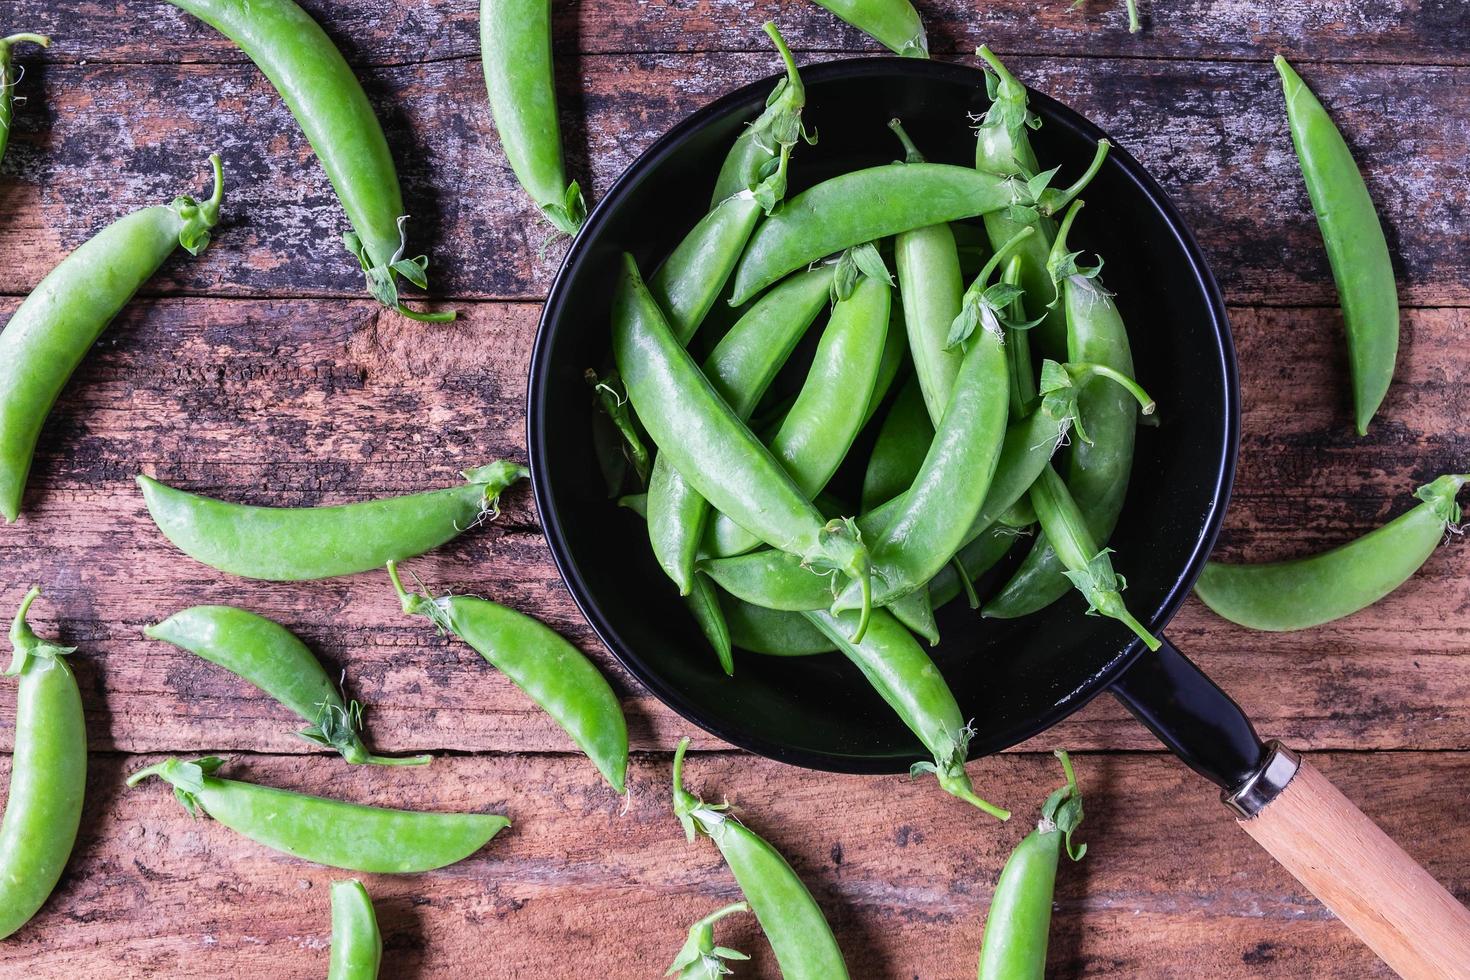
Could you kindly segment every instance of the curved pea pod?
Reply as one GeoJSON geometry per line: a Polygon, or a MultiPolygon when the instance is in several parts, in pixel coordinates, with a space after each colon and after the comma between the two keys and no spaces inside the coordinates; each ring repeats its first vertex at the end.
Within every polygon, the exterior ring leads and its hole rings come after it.
{"type": "Polygon", "coordinates": [[[701,919],[690,928],[684,945],[664,976],[677,976],[675,980],[715,980],[732,972],[724,961],[744,961],[749,959],[748,955],[715,944],[714,927],[719,921],[733,914],[750,911],[749,903],[743,901],[728,905],[701,919]]]}
{"type": "Polygon", "coordinates": [[[388,571],[405,613],[424,616],[443,633],[453,633],[477,651],[489,664],[502,672],[561,726],[618,793],[624,792],[628,753],[627,726],[619,703],[606,679],[584,654],[551,629],[535,619],[495,603],[471,596],[444,596],[433,598],[405,591],[394,563],[388,562],[388,571]]]}
{"type": "Polygon", "coordinates": [[[258,843],[294,857],[330,867],[369,873],[416,873],[448,866],[472,855],[510,823],[505,817],[492,814],[407,811],[359,805],[218,777],[214,773],[225,763],[221,758],[209,757],[187,762],[173,757],[132,774],[126,782],[130,787],[153,775],[173,785],[175,795],[192,816],[201,810],[221,824],[258,843]]]}
{"type": "Polygon", "coordinates": [[[1008,859],[995,888],[987,918],[977,974],[979,980],[1044,980],[1057,866],[1064,846],[1072,861],[1081,861],[1088,845],[1073,846],[1072,837],[1083,818],[1082,801],[1068,754],[1056,751],[1068,782],[1048,796],[1042,807],[1038,824],[1019,844],[1008,859]]]}
{"type": "Polygon", "coordinates": [[[1010,178],[965,167],[930,163],[896,163],[846,173],[829,179],[791,198],[786,205],[763,222],[750,240],[736,273],[731,304],[739,306],[790,272],[847,249],[921,227],[963,219],[1007,207],[1013,196],[1010,178]]]}
{"type": "Polygon", "coordinates": [[[372,901],[364,886],[357,880],[333,881],[331,888],[332,938],[327,980],[376,980],[379,974],[382,952],[382,939],[372,901]]]}
{"type": "Polygon", "coordinates": [[[714,649],[723,670],[727,676],[733,676],[734,671],[732,645],[730,630],[719,602],[717,590],[706,576],[696,574],[694,588],[684,599],[687,607],[701,630],[714,649]]]}
{"type": "Polygon", "coordinates": [[[13,115],[14,90],[19,78],[19,73],[14,70],[13,59],[13,49],[16,44],[29,43],[45,47],[49,46],[51,40],[46,36],[30,33],[20,33],[0,39],[0,160],[3,160],[8,143],[13,115]]]}
{"type": "Polygon", "coordinates": [[[1381,221],[1348,146],[1322,105],[1284,58],[1278,55],[1273,60],[1282,80],[1291,135],[1334,276],[1344,320],[1352,383],[1357,433],[1364,436],[1391,383],[1399,345],[1400,322],[1396,280],[1381,221]]]}
{"type": "Polygon", "coordinates": [[[926,410],[922,390],[916,379],[911,379],[899,392],[881,426],[865,471],[861,494],[861,507],[866,512],[906,492],[917,476],[934,435],[934,430],[926,410]]]}
{"type": "Polygon", "coordinates": [[[815,0],[822,6],[847,23],[867,34],[900,56],[925,58],[929,56],[927,35],[919,15],[909,0],[815,0]]]}
{"type": "Polygon", "coordinates": [[[208,566],[242,577],[275,581],[301,581],[353,574],[381,567],[385,562],[417,556],[444,544],[484,520],[498,516],[498,498],[506,488],[529,475],[523,465],[500,461],[464,472],[465,485],[436,491],[327,507],[279,508],[235,504],[177,490],[141,474],[137,479],[152,519],[167,539],[185,553],[208,566]]]}
{"type": "Polygon", "coordinates": [[[406,214],[391,152],[374,109],[345,59],[317,22],[292,0],[168,0],[174,5],[210,25],[235,43],[272,83],[304,132],[345,211],[353,230],[342,237],[346,248],[359,260],[370,294],[383,305],[413,319],[432,323],[454,320],[454,312],[427,314],[406,309],[399,300],[399,275],[425,289],[428,257],[406,258],[406,214]]]}
{"type": "Polygon", "coordinates": [[[32,587],[23,600],[9,633],[14,657],[5,675],[18,678],[10,784],[0,835],[0,940],[16,932],[34,916],[53,891],[70,857],[80,823],[86,781],[87,747],[82,703],[75,677],[63,658],[73,650],[37,638],[25,617],[40,592],[32,587]]]}
{"type": "Polygon", "coordinates": [[[827,521],[757,438],[731,410],[678,341],[644,285],[632,256],[624,255],[624,270],[616,291],[613,314],[613,353],[633,403],[663,455],[667,455],[681,475],[710,503],[769,544],[811,562],[840,570],[868,593],[869,569],[866,549],[854,527],[843,521],[827,521]]]}
{"type": "Polygon", "coordinates": [[[728,804],[708,805],[683,787],[683,764],[689,741],[686,737],[678,744],[673,765],[674,811],[691,843],[699,832],[713,840],[735,878],[770,943],[784,980],[845,980],[849,976],[842,953],[820,908],[797,874],[779,852],[728,812],[728,804]]]}
{"type": "Polygon", "coordinates": [[[380,757],[369,753],[359,734],[362,710],[356,701],[348,703],[316,658],[295,634],[268,618],[230,606],[195,606],[144,629],[145,636],[177,646],[223,668],[255,685],[312,725],[300,735],[315,744],[335,749],[351,764],[418,765],[430,762],[428,755],[403,758],[380,757]]]}
{"type": "Polygon", "coordinates": [[[776,611],[743,601],[721,591],[718,594],[733,644],[741,649],[770,656],[806,656],[832,652],[837,647],[798,613],[776,611]]]}
{"type": "Polygon", "coordinates": [[[932,755],[932,761],[918,761],[912,768],[911,775],[934,772],[943,790],[1002,820],[1009,819],[1009,812],[978,797],[965,770],[970,731],[946,681],[927,654],[897,620],[883,610],[875,610],[866,635],[857,643],[848,640],[851,613],[835,614],[818,611],[804,614],[859,668],[876,692],[883,698],[932,755]]]}
{"type": "Polygon", "coordinates": [[[149,207],[125,216],[90,239],[48,273],[12,316],[0,336],[0,514],[9,523],[19,514],[32,459],[43,425],[61,391],[94,343],[123,307],[177,247],[196,255],[208,247],[223,199],[223,174],[219,156],[210,156],[215,182],[213,196],[202,204],[183,196],[166,206],[149,207]]]}
{"type": "Polygon", "coordinates": [[[745,192],[752,194],[768,214],[785,195],[789,157],[799,138],[814,144],[815,136],[804,133],[800,118],[807,98],[792,52],[773,22],[765,22],[763,29],[777,47],[788,73],[773,89],[761,114],[743,130],[723,162],[711,200],[712,209],[731,196],[745,192]]]}
{"type": "Polygon", "coordinates": [[[504,150],[518,181],[552,224],[562,233],[575,236],[585,218],[586,205],[577,182],[566,181],[554,83],[551,35],[551,0],[482,0],[480,8],[480,38],[483,69],[494,122],[504,150]]]}
{"type": "Polygon", "coordinates": [[[1291,631],[1324,624],[1358,612],[1397,589],[1421,567],[1461,517],[1456,497],[1470,476],[1450,474],[1418,488],[1414,496],[1422,502],[1398,518],[1352,542],[1319,554],[1295,560],[1253,565],[1229,565],[1209,561],[1195,586],[1196,595],[1219,616],[1245,627],[1267,631],[1291,631]]]}
{"type": "MultiPolygon", "coordinates": [[[[1107,543],[1121,515],[1132,469],[1140,407],[1135,396],[1126,388],[1110,384],[1091,385],[1078,397],[1078,411],[1089,437],[1074,444],[1066,471],[1067,487],[1085,518],[1090,535],[1099,542],[1107,543]]],[[[1068,247],[1068,233],[1082,202],[1078,200],[1066,214],[1053,248],[1051,266],[1067,316],[1069,361],[1103,366],[1131,379],[1134,367],[1127,331],[1113,298],[1097,277],[1101,267],[1080,267],[1068,247]]],[[[990,618],[1014,618],[1041,610],[1067,593],[1071,587],[1054,547],[1042,536],[1011,579],[982,610],[990,618]]]]}

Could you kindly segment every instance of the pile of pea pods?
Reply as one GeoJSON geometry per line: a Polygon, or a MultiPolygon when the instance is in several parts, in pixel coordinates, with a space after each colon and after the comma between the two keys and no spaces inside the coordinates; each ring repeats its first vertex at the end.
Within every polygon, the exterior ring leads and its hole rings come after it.
{"type": "MultiPolygon", "coordinates": [[[[978,125],[974,168],[928,163],[897,120],[890,125],[904,161],[839,175],[786,201],[788,167],[806,132],[801,74],[780,32],[765,25],[787,68],[760,115],[741,132],[713,180],[708,213],[648,277],[625,255],[611,315],[612,372],[588,375],[612,437],[596,447],[620,503],[646,520],[652,552],[729,673],[737,650],[787,656],[839,651],[869,680],[930,754],[913,765],[949,793],[1002,820],[1010,813],[978,796],[966,772],[968,728],[952,693],[918,639],[937,640],[934,609],[962,597],[988,617],[1028,616],[1071,594],[1154,647],[1158,641],[1129,613],[1107,543],[1124,503],[1137,424],[1155,405],[1134,377],[1127,331],[1109,291],[1069,238],[1084,191],[1107,157],[1107,142],[1070,186],[1057,187],[1032,150],[1026,88],[983,46],[992,105],[978,125]],[[870,426],[877,430],[856,503],[829,495],[828,483],[870,426]],[[774,379],[818,322],[821,334],[794,399],[771,394],[774,379]],[[1016,546],[1028,549],[1015,574],[982,603],[974,582],[1016,546]],[[741,311],[718,339],[696,335],[721,297],[741,311]]],[[[398,566],[497,516],[500,495],[528,474],[518,462],[497,461],[465,470],[459,487],[334,507],[262,508],[211,498],[138,475],[140,493],[161,535],[196,561],[244,579],[300,582],[383,569],[404,610],[473,647],[562,727],[617,794],[625,790],[629,740],[620,702],[591,660],[542,623],[486,599],[408,589],[398,566]]],[[[168,0],[228,36],[261,68],[305,131],[352,224],[342,239],[376,301],[416,321],[446,322],[456,314],[405,307],[401,281],[427,288],[427,257],[407,257],[407,220],[390,149],[371,105],[334,43],[293,0],[168,0]]],[[[78,365],[112,319],[179,246],[195,256],[207,247],[225,201],[225,165],[212,155],[213,193],[129,213],[83,244],[41,281],[0,333],[0,517],[17,520],[41,426],[78,365]]],[[[184,805],[267,847],[316,864],[365,873],[423,873],[470,857],[510,823],[501,814],[428,812],[363,806],[220,777],[222,758],[166,759],[131,775],[129,786],[158,776],[184,805]]],[[[22,928],[47,900],[66,867],[80,826],[88,756],[81,698],[64,647],[36,636],[26,617],[41,590],[26,592],[9,633],[19,690],[10,792],[0,831],[0,940],[22,928]]],[[[1279,58],[1292,134],[1343,301],[1359,432],[1366,431],[1391,381],[1398,334],[1396,287],[1377,215],[1341,134],[1292,68],[1279,58]]],[[[1421,504],[1368,536],[1321,555],[1264,566],[1208,566],[1197,591],[1221,615],[1254,629],[1297,630],[1352,614],[1408,580],[1460,516],[1456,496],[1470,476],[1450,474],[1418,489],[1421,504]]],[[[843,979],[849,971],[820,907],[783,857],[721,804],[709,804],[684,787],[685,738],[674,755],[673,811],[689,839],[711,838],[745,897],[696,921],[668,972],[688,980],[726,975],[746,954],[715,944],[715,926],[733,914],[754,913],[786,978],[843,979]]],[[[430,757],[376,755],[362,738],[364,711],[290,630],[243,608],[193,605],[144,630],[247,681],[302,719],[301,737],[357,765],[422,766],[430,757]]],[[[587,213],[579,185],[565,176],[552,76],[550,0],[481,0],[481,35],[486,87],[501,145],[519,181],[557,231],[575,236],[587,213]]],[[[1065,778],[1003,870],[986,924],[979,977],[1041,977],[1058,857],[1084,854],[1071,840],[1083,811],[1070,759],[1058,751],[1065,778]]],[[[370,896],[358,880],[332,886],[330,978],[376,978],[383,947],[370,896]]],[[[927,58],[926,32],[909,0],[817,0],[897,53],[927,58]]],[[[38,33],[0,38],[0,157],[14,112],[15,46],[51,43],[38,33]]]]}

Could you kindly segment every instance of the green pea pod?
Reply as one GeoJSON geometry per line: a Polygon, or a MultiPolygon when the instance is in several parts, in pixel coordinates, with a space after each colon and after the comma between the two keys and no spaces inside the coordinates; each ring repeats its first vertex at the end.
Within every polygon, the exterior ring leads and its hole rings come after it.
{"type": "MultiPolygon", "coordinates": [[[[1083,513],[1091,537],[1104,544],[1110,537],[1122,512],[1132,468],[1140,407],[1130,391],[1115,385],[1093,385],[1080,396],[1078,410],[1092,439],[1075,444],[1067,469],[1068,488],[1083,513]]],[[[1049,264],[1067,317],[1069,361],[1103,366],[1130,378],[1135,373],[1127,331],[1113,298],[1104,288],[1098,275],[1101,266],[1088,268],[1077,265],[1078,254],[1068,251],[1068,232],[1083,202],[1078,201],[1068,211],[1054,244],[1049,264]]],[[[993,618],[1016,618],[1042,609],[1070,591],[1063,564],[1052,545],[1042,536],[1011,579],[984,608],[983,615],[993,618]]]]}
{"type": "Polygon", "coordinates": [[[216,821],[265,847],[320,865],[368,873],[416,873],[448,866],[472,855],[510,823],[504,816],[482,813],[444,813],[397,810],[348,803],[214,776],[225,760],[209,757],[187,762],[174,757],[136,772],[126,780],[130,787],[153,775],[173,785],[176,797],[193,816],[201,809],[216,821]]]}
{"type": "Polygon", "coordinates": [[[690,594],[684,597],[686,605],[710,644],[714,648],[722,668],[727,676],[733,676],[734,668],[730,630],[719,603],[717,592],[706,576],[696,574],[694,578],[695,585],[690,594]]]}
{"type": "Polygon", "coordinates": [[[364,886],[357,880],[333,881],[331,888],[332,938],[327,980],[376,980],[379,974],[382,952],[382,939],[372,901],[364,886]]]}
{"type": "Polygon", "coordinates": [[[770,656],[807,656],[835,651],[836,646],[798,613],[776,611],[743,601],[720,591],[719,596],[733,644],[741,649],[770,656]]]}
{"type": "Polygon", "coordinates": [[[492,602],[471,596],[443,596],[434,598],[405,591],[393,561],[386,566],[405,613],[424,616],[443,633],[453,633],[477,651],[487,662],[503,673],[561,726],[618,793],[624,792],[628,753],[627,728],[619,701],[600,671],[583,653],[538,620],[492,602]]]}
{"type": "Polygon", "coordinates": [[[493,118],[503,149],[518,180],[549,221],[564,234],[575,236],[585,218],[586,206],[577,182],[567,183],[564,169],[553,70],[550,0],[480,0],[480,37],[483,69],[493,118]]]}
{"type": "Polygon", "coordinates": [[[1398,518],[1352,542],[1319,554],[1295,560],[1252,565],[1207,564],[1195,587],[1196,594],[1213,611],[1232,622],[1257,630],[1286,631],[1303,629],[1340,619],[1371,605],[1399,587],[1421,567],[1461,517],[1456,497],[1470,476],[1450,474],[1418,488],[1414,496],[1423,502],[1398,518]]]}
{"type": "Polygon", "coordinates": [[[819,4],[847,23],[869,35],[897,54],[908,57],[929,58],[927,35],[919,15],[909,0],[815,0],[819,4]]]}
{"type": "Polygon", "coordinates": [[[800,878],[778,851],[728,812],[728,804],[708,805],[683,787],[683,763],[689,740],[683,737],[676,750],[673,766],[674,810],[690,843],[701,832],[712,839],[729,867],[769,941],[784,980],[845,980],[849,975],[840,950],[823,913],[800,878]]]}
{"type": "MultiPolygon", "coordinates": [[[[793,275],[760,298],[716,346],[704,363],[703,371],[715,389],[741,420],[747,419],[808,328],[827,304],[833,272],[828,266],[793,275]]],[[[708,503],[680,475],[665,455],[655,461],[649,492],[648,514],[650,537],[656,558],[685,595],[694,587],[693,565],[710,512],[708,503]]]]}
{"type": "Polygon", "coordinates": [[[1073,847],[1072,836],[1083,818],[1082,802],[1068,754],[1057,750],[1067,782],[1044,801],[1038,823],[1013,852],[1002,871],[990,904],[977,973],[978,980],[1044,980],[1056,873],[1064,842],[1070,859],[1080,862],[1088,846],[1073,847]]]}
{"type": "Polygon", "coordinates": [[[427,314],[409,310],[401,304],[397,280],[400,275],[422,288],[426,288],[427,257],[406,258],[407,220],[392,154],[373,108],[347,62],[319,24],[292,0],[168,0],[172,4],[212,26],[238,46],[271,82],[297,121],[322,164],[354,230],[343,235],[344,245],[360,262],[370,294],[383,305],[420,322],[446,322],[455,319],[455,312],[427,314]]]}
{"type": "Polygon", "coordinates": [[[181,491],[140,475],[137,479],[152,518],[166,538],[191,557],[218,570],[248,578],[276,581],[301,581],[348,575],[380,567],[387,561],[414,557],[440,546],[484,520],[497,517],[499,496],[506,488],[529,474],[523,465],[500,461],[462,473],[467,484],[449,489],[328,507],[278,508],[234,504],[181,491]]]}
{"type": "Polygon", "coordinates": [[[689,930],[686,942],[665,974],[666,978],[677,974],[676,980],[717,980],[733,972],[725,965],[726,961],[749,961],[749,956],[732,949],[715,945],[714,925],[730,915],[750,911],[749,903],[743,901],[730,904],[699,920],[689,930]]]}
{"type": "Polygon", "coordinates": [[[864,513],[906,492],[916,477],[934,436],[934,430],[927,413],[921,386],[915,377],[902,387],[880,428],[865,472],[861,493],[861,505],[864,513]]]}
{"type": "MultiPolygon", "coordinates": [[[[1005,336],[1011,404],[1010,416],[1017,419],[1026,417],[1033,411],[1038,397],[1037,380],[1030,345],[1031,329],[1006,326],[1005,336]]],[[[1006,285],[1019,286],[1021,281],[1022,259],[1020,255],[1011,255],[1001,281],[1006,285]]],[[[1023,324],[1027,322],[1024,292],[1012,302],[1007,321],[1013,324],[1023,324]]]]}
{"type": "Polygon", "coordinates": [[[182,611],[143,631],[147,637],[172,644],[218,665],[253,684],[312,725],[300,734],[311,743],[337,750],[349,764],[420,765],[432,761],[428,755],[394,759],[370,754],[360,736],[362,709],[355,700],[349,704],[306,645],[289,630],[267,618],[230,606],[197,606],[182,611]]]}
{"type": "Polygon", "coordinates": [[[938,668],[902,625],[883,610],[876,610],[861,642],[849,641],[851,613],[837,614],[816,611],[803,614],[834,642],[932,754],[934,760],[915,763],[911,774],[934,772],[943,790],[1002,820],[1009,819],[1009,812],[984,800],[975,793],[965,768],[970,732],[954,696],[938,668]]]}
{"type": "Polygon", "coordinates": [[[869,566],[866,549],[851,522],[826,520],[764,446],[735,415],[674,336],[658,306],[645,287],[632,256],[624,254],[624,270],[616,289],[613,314],[613,354],[635,407],[654,440],[684,478],[713,505],[772,546],[819,565],[840,570],[869,592],[869,566]]]}
{"type": "Polygon", "coordinates": [[[1291,135],[1329,259],[1343,312],[1353,389],[1356,429],[1363,436],[1391,385],[1398,350],[1400,326],[1397,289],[1391,258],[1380,220],[1362,176],[1343,137],[1322,105],[1284,58],[1278,55],[1273,60],[1282,80],[1291,135]]]}
{"type": "Polygon", "coordinates": [[[208,246],[223,198],[223,175],[219,156],[210,156],[215,182],[213,196],[202,204],[182,195],[167,206],[152,206],[123,217],[90,239],[48,273],[12,316],[0,336],[0,514],[11,523],[19,513],[29,470],[42,427],[61,391],[96,340],[136,292],[179,246],[195,256],[208,246]]]}
{"type": "Polygon", "coordinates": [[[816,138],[804,133],[801,122],[806,95],[793,55],[773,22],[766,22],[762,28],[776,45],[786,67],[787,75],[772,91],[760,116],[745,129],[727,154],[717,179],[711,202],[712,209],[731,196],[746,192],[752,194],[768,214],[785,197],[789,156],[799,137],[813,144],[816,138]]]}
{"type": "Polygon", "coordinates": [[[0,160],[3,160],[8,143],[13,115],[14,90],[20,76],[13,68],[13,48],[16,44],[30,43],[45,47],[49,46],[51,39],[42,35],[30,33],[21,33],[0,39],[0,160]]]}
{"type": "Polygon", "coordinates": [[[1055,548],[1069,581],[1088,601],[1090,613],[1097,613],[1118,620],[1134,632],[1150,650],[1157,650],[1161,643],[1126,607],[1121,594],[1127,582],[1113,571],[1109,549],[1100,548],[1088,529],[1085,518],[1061,478],[1049,465],[1031,489],[1030,496],[1042,528],[1055,548]]]}
{"type": "Polygon", "coordinates": [[[12,935],[33,917],[53,891],[71,855],[80,823],[86,781],[87,749],[83,709],[76,680],[64,657],[73,650],[37,638],[26,619],[29,608],[41,592],[33,587],[24,598],[9,633],[14,657],[5,675],[19,678],[9,792],[0,829],[0,940],[12,935]]]}

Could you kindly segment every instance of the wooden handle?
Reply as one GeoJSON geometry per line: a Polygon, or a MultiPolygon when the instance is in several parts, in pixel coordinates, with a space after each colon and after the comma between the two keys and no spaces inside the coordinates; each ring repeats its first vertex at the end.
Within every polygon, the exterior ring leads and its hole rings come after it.
{"type": "Polygon", "coordinates": [[[1400,975],[1411,980],[1470,978],[1470,912],[1305,759],[1285,789],[1253,818],[1239,820],[1241,826],[1400,975]]]}

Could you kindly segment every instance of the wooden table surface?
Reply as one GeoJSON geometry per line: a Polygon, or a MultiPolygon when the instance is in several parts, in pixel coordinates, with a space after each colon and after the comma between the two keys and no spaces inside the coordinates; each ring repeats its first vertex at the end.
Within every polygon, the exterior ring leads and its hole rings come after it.
{"type": "MultiPolygon", "coordinates": [[[[785,853],[826,908],[856,978],[970,977],[998,870],[1056,776],[1051,746],[1077,749],[1090,855],[1060,880],[1051,962],[1055,976],[1382,977],[1387,969],[1235,827],[1211,788],[1172,759],[1110,698],[1099,699],[1045,739],[970,767],[980,785],[1022,817],[992,826],[922,781],[817,775],[734,752],[661,707],[597,644],[556,575],[525,488],[510,493],[502,520],[412,564],[425,581],[484,594],[541,617],[577,642],[610,674],[628,714],[634,753],[626,808],[546,718],[467,649],[402,616],[382,573],[301,585],[246,584],[181,557],[153,528],[131,479],[139,471],[221,497],[268,504],[322,504],[447,485],[465,465],[525,454],[523,384],[538,312],[561,254],[515,184],[489,124],[472,0],[308,0],[379,106],[436,290],[463,313],[449,326],[412,324],[362,299],[361,279],[337,240],[346,222],[299,129],[262,75],[221,36],[163,3],[7,0],[0,28],[52,33],[50,51],[26,50],[15,133],[0,183],[0,314],[6,317],[49,268],[106,223],[132,209],[205,188],[205,154],[222,151],[231,178],[224,223],[204,257],[172,259],[106,333],[57,406],[43,436],[22,520],[0,530],[0,602],[8,611],[33,580],[47,589],[34,621],[75,646],[92,750],[87,812],[70,868],[42,913],[0,948],[0,975],[19,977],[321,977],[327,967],[329,870],[285,858],[184,812],[159,784],[124,790],[124,774],[167,753],[231,755],[233,774],[364,802],[505,811],[516,824],[476,857],[432,875],[368,878],[385,933],[385,977],[649,977],[662,972],[691,920],[738,894],[712,846],[686,845],[669,810],[669,750],[682,733],[695,736],[692,781],[739,802],[748,821],[785,853]],[[441,758],[421,770],[350,769],[308,749],[282,708],[209,664],[141,636],[141,627],[189,604],[241,603],[298,630],[368,706],[369,737],[384,751],[434,750],[441,758]]],[[[1339,544],[1405,509],[1414,486],[1470,461],[1466,336],[1470,329],[1470,21],[1460,0],[1144,0],[1146,32],[1129,36],[1120,1],[921,1],[936,57],[965,60],[986,40],[1029,82],[1093,118],[1154,173],[1192,223],[1228,295],[1245,389],[1241,467],[1220,555],[1262,561],[1339,544]],[[1352,435],[1336,296],[1289,141],[1271,53],[1290,56],[1347,134],[1386,222],[1405,307],[1397,381],[1367,439],[1352,435]]],[[[1320,767],[1463,900],[1470,897],[1465,789],[1470,777],[1470,605],[1462,540],[1450,541],[1409,585],[1367,612],[1311,632],[1276,636],[1235,629],[1190,600],[1169,632],[1272,735],[1314,753],[1320,767]]],[[[557,70],[572,171],[596,197],[651,141],[688,112],[776,67],[758,25],[775,16],[803,62],[876,51],[816,6],[794,0],[606,0],[556,5],[557,70]]],[[[748,920],[730,925],[729,943],[755,954],[742,976],[778,975],[748,920]]],[[[0,683],[0,749],[11,745],[14,694],[0,683]]]]}

